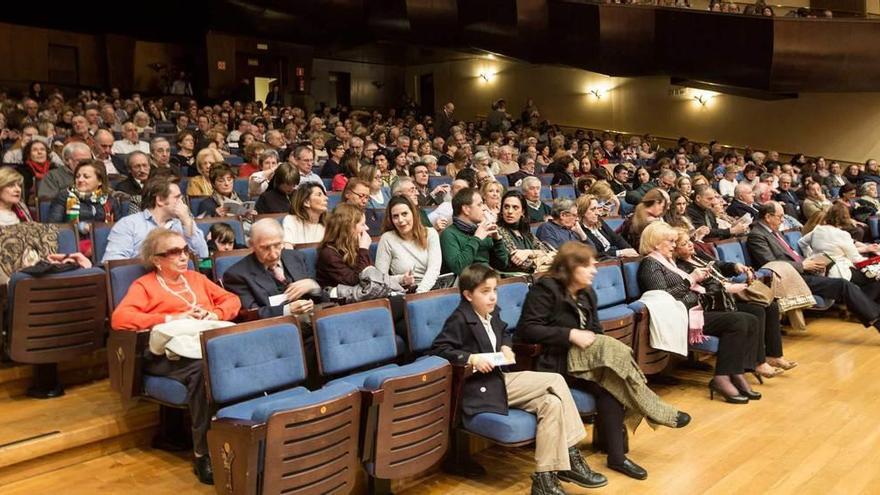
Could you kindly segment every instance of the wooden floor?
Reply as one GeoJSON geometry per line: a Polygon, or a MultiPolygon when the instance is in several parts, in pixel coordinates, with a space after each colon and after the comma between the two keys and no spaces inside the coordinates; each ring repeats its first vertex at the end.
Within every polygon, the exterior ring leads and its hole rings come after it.
{"type": "MultiPolygon", "coordinates": [[[[765,398],[746,405],[731,405],[718,400],[710,403],[705,386],[709,374],[685,371],[677,374],[683,380],[680,385],[655,388],[665,399],[693,416],[693,422],[683,430],[639,428],[630,442],[630,457],[649,471],[648,481],[634,481],[605,468],[605,456],[593,453],[585,442],[583,450],[591,466],[609,476],[609,486],[598,490],[587,490],[565,484],[567,493],[687,494],[835,494],[880,493],[880,426],[880,336],[875,330],[830,319],[811,321],[807,333],[785,336],[786,357],[799,361],[801,366],[756,388],[765,398]]],[[[213,489],[199,485],[191,474],[187,457],[137,447],[0,487],[2,495],[63,494],[120,494],[141,495],[213,493],[213,489]]],[[[483,479],[467,480],[436,471],[410,485],[401,495],[448,494],[487,494],[496,495],[528,493],[533,460],[530,448],[510,449],[491,448],[477,457],[491,473],[483,479]]]]}

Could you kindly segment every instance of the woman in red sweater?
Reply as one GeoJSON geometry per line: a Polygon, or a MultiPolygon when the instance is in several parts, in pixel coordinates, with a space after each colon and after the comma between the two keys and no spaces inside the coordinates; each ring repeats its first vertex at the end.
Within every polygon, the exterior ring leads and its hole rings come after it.
{"type": "MultiPolygon", "coordinates": [[[[142,259],[150,272],[136,280],[130,287],[126,295],[112,314],[112,328],[120,330],[134,330],[150,328],[158,324],[179,319],[215,320],[231,320],[237,315],[240,308],[240,299],[235,295],[226,291],[197,272],[188,270],[190,251],[184,238],[179,234],[163,228],[157,228],[148,235],[142,246],[142,259]]],[[[182,357],[170,361],[166,356],[147,353],[143,370],[150,375],[167,377],[180,382],[188,388],[187,400],[192,420],[192,432],[194,456],[194,471],[202,483],[213,484],[213,475],[205,437],[210,424],[210,414],[207,403],[201,360],[182,357]]]]}

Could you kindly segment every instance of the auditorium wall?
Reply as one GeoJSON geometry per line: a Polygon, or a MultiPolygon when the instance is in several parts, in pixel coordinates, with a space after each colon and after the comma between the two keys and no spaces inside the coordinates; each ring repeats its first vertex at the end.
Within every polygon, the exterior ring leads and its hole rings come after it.
{"type": "Polygon", "coordinates": [[[351,74],[351,103],[353,107],[376,109],[383,109],[398,103],[403,87],[404,70],[401,66],[324,59],[314,58],[312,69],[312,86],[310,108],[315,108],[321,103],[334,103],[335,97],[330,80],[330,72],[345,72],[351,74]]]}
{"type": "Polygon", "coordinates": [[[435,101],[438,107],[451,100],[456,104],[456,115],[466,119],[488,114],[492,100],[506,98],[509,113],[518,115],[528,97],[533,98],[544,117],[560,125],[594,128],[634,133],[649,133],[664,137],[684,136],[703,141],[718,139],[724,143],[739,147],[750,145],[759,149],[773,149],[786,153],[800,152],[849,161],[863,161],[869,157],[880,157],[880,144],[875,131],[880,125],[880,93],[823,93],[801,94],[797,99],[766,101],[681,88],[670,85],[668,77],[614,78],[578,69],[533,65],[490,57],[406,67],[406,89],[409,94],[415,94],[419,74],[434,73],[435,101]],[[590,94],[595,89],[601,97],[590,94]],[[695,99],[701,96],[705,105],[695,99]]]}
{"type": "Polygon", "coordinates": [[[49,45],[56,45],[75,48],[77,53],[77,65],[80,85],[89,86],[103,86],[107,72],[104,40],[102,36],[49,29],[0,23],[0,66],[2,70],[0,77],[4,85],[23,90],[28,85],[27,81],[45,81],[49,79],[49,45]]]}

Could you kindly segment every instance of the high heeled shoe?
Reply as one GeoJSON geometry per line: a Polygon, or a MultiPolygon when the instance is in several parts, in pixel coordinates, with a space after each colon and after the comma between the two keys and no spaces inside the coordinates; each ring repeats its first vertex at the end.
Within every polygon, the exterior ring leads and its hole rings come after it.
{"type": "Polygon", "coordinates": [[[714,381],[710,381],[708,386],[710,393],[710,400],[714,400],[714,395],[716,391],[724,398],[726,402],[734,404],[746,404],[749,402],[749,398],[747,396],[739,395],[729,395],[715,385],[714,381]]]}
{"type": "Polygon", "coordinates": [[[780,367],[773,367],[773,372],[764,372],[756,369],[754,372],[756,375],[766,379],[774,378],[784,373],[785,370],[780,367]]]}
{"type": "Polygon", "coordinates": [[[788,371],[798,366],[800,364],[796,361],[781,361],[777,360],[773,362],[776,364],[767,363],[774,367],[779,368],[785,371],[788,371]]]}
{"type": "Polygon", "coordinates": [[[762,397],[762,393],[751,390],[744,390],[738,387],[736,387],[741,395],[746,397],[750,400],[760,400],[762,397]]]}

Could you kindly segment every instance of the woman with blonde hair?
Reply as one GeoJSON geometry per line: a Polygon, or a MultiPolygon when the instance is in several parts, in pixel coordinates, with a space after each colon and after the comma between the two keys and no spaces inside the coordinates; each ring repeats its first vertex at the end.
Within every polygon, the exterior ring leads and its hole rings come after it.
{"type": "Polygon", "coordinates": [[[21,223],[33,222],[28,209],[21,199],[24,197],[23,191],[24,177],[11,167],[2,167],[0,170],[0,227],[15,225],[21,223]]]}
{"type": "Polygon", "coordinates": [[[187,196],[208,196],[212,195],[214,191],[210,179],[210,171],[213,166],[219,163],[224,163],[223,157],[217,149],[209,148],[204,148],[197,153],[195,162],[199,175],[191,179],[188,184],[186,192],[187,196]]]}
{"type": "Polygon", "coordinates": [[[595,197],[597,201],[606,206],[604,216],[616,216],[619,214],[620,206],[620,199],[614,192],[608,182],[604,180],[598,180],[592,184],[586,192],[587,194],[595,197]]]}
{"type": "Polygon", "coordinates": [[[446,166],[445,174],[454,179],[457,177],[458,173],[468,167],[467,158],[467,154],[463,149],[457,149],[453,156],[453,161],[446,166]]]}
{"type": "Polygon", "coordinates": [[[501,199],[504,192],[503,186],[497,181],[491,179],[484,182],[480,188],[480,193],[483,200],[483,209],[486,220],[492,223],[496,223],[501,210],[501,199]]]}
{"type": "Polygon", "coordinates": [[[761,398],[761,394],[752,391],[744,376],[745,370],[754,370],[757,364],[757,347],[762,329],[757,318],[753,315],[736,311],[704,311],[703,298],[708,291],[700,284],[711,276],[711,267],[694,268],[689,273],[675,265],[675,251],[679,233],[676,229],[663,222],[654,222],[647,226],[641,234],[639,251],[644,257],[639,266],[637,276],[640,288],[644,291],[663,291],[682,303],[688,311],[688,343],[703,341],[703,335],[713,335],[719,339],[714,378],[708,383],[711,399],[717,391],[728,403],[744,404],[761,398]]]}

